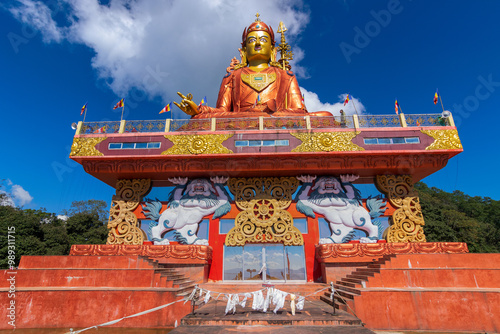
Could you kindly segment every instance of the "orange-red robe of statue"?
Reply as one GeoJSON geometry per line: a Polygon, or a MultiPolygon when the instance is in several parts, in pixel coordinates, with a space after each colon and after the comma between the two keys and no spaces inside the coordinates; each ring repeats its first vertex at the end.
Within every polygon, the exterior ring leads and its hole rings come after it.
{"type": "Polygon", "coordinates": [[[285,71],[276,67],[270,67],[260,72],[255,72],[246,67],[232,71],[225,76],[222,82],[219,93],[216,108],[205,106],[199,108],[200,113],[192,118],[229,117],[287,116],[295,116],[306,115],[307,113],[295,75],[290,71],[285,71]]]}

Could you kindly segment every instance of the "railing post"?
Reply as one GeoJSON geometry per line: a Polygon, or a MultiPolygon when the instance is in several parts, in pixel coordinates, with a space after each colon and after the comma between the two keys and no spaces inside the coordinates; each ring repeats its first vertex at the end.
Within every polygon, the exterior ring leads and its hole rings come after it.
{"type": "Polygon", "coordinates": [[[405,117],[403,113],[401,113],[399,114],[399,118],[401,126],[402,127],[407,127],[407,125],[405,117]]]}
{"type": "Polygon", "coordinates": [[[168,132],[170,131],[170,127],[171,119],[166,119],[165,126],[165,131],[163,132],[168,132]]]}
{"type": "Polygon", "coordinates": [[[263,121],[264,117],[263,116],[259,116],[259,130],[262,130],[260,131],[264,130],[264,125],[263,121]]]}
{"type": "Polygon", "coordinates": [[[354,114],[352,115],[353,119],[353,125],[355,129],[356,129],[360,128],[359,123],[359,119],[357,114],[354,114]]]}
{"type": "Polygon", "coordinates": [[[77,127],[75,134],[76,135],[80,135],[83,124],[83,122],[81,121],[79,121],[77,127]]]}
{"type": "Polygon", "coordinates": [[[448,118],[449,126],[455,127],[455,125],[454,120],[452,115],[450,114],[448,118]]]}
{"type": "Polygon", "coordinates": [[[309,130],[311,129],[311,122],[310,117],[308,114],[306,117],[305,115],[306,125],[306,129],[309,130]]]}
{"type": "Polygon", "coordinates": [[[212,132],[216,131],[216,118],[211,118],[211,130],[212,132]]]}
{"type": "Polygon", "coordinates": [[[119,133],[121,134],[125,132],[125,128],[126,122],[125,120],[121,120],[120,124],[119,133]]]}

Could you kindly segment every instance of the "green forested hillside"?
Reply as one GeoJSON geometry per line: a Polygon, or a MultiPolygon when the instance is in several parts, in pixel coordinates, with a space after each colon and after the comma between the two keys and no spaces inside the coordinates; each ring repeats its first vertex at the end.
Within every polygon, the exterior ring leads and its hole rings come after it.
{"type": "Polygon", "coordinates": [[[68,255],[72,244],[105,244],[107,235],[107,202],[91,200],[89,201],[73,202],[70,210],[66,212],[64,219],[58,218],[55,214],[46,212],[44,209],[36,210],[18,208],[7,205],[0,205],[0,252],[0,268],[7,268],[9,263],[9,256],[15,258],[16,267],[22,255],[68,255]]]}
{"type": "Polygon", "coordinates": [[[487,197],[471,196],[467,195],[460,191],[456,191],[449,193],[433,187],[429,188],[426,184],[419,182],[415,186],[419,193],[423,216],[425,221],[424,232],[428,242],[466,242],[470,252],[482,253],[483,252],[500,252],[500,202],[487,197]]]}

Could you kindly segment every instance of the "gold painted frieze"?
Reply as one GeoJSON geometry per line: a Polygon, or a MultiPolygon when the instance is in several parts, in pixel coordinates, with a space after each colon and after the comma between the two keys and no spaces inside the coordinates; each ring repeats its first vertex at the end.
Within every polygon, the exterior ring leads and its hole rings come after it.
{"type": "Polygon", "coordinates": [[[104,156],[104,154],[97,150],[95,146],[101,142],[107,139],[107,137],[93,137],[87,138],[79,137],[74,139],[71,148],[70,157],[87,156],[104,156]]]}
{"type": "Polygon", "coordinates": [[[422,128],[421,132],[430,136],[436,140],[425,149],[427,150],[433,150],[454,149],[464,149],[459,138],[458,133],[456,129],[446,130],[423,130],[422,128]]]}
{"type": "Polygon", "coordinates": [[[211,134],[209,135],[165,135],[164,137],[172,142],[175,145],[160,154],[165,155],[187,155],[210,154],[230,154],[234,152],[221,144],[229,138],[233,136],[233,134],[211,134]]]}
{"type": "Polygon", "coordinates": [[[343,132],[327,132],[305,133],[289,133],[303,142],[300,145],[293,149],[292,152],[333,152],[364,151],[364,148],[352,143],[352,139],[361,133],[357,131],[353,132],[341,131],[343,132]]]}

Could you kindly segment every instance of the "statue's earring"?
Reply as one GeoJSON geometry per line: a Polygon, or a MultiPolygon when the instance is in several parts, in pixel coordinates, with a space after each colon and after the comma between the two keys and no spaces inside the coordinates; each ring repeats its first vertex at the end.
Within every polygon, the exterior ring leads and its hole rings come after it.
{"type": "Polygon", "coordinates": [[[247,65],[247,61],[246,48],[239,48],[238,51],[239,49],[241,60],[240,67],[243,67],[247,65]]]}
{"type": "Polygon", "coordinates": [[[277,49],[274,47],[272,47],[271,52],[271,62],[274,63],[276,62],[277,54],[277,49]]]}

